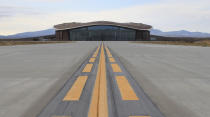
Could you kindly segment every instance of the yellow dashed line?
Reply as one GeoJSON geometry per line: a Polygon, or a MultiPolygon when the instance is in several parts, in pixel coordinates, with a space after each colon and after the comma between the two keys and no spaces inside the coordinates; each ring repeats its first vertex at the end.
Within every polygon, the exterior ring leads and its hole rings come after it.
{"type": "Polygon", "coordinates": [[[115,62],[115,59],[113,58],[109,58],[110,63],[111,62],[115,62]]]}
{"type": "Polygon", "coordinates": [[[79,76],[72,87],[68,92],[64,98],[63,101],[78,101],[79,100],[82,93],[84,87],[87,80],[88,76],[79,76]]]}
{"type": "Polygon", "coordinates": [[[97,57],[97,54],[99,53],[94,53],[92,57],[97,57]]]}
{"type": "Polygon", "coordinates": [[[122,71],[118,64],[111,64],[113,72],[122,72],[122,71]]]}
{"type": "Polygon", "coordinates": [[[93,64],[87,64],[83,70],[82,72],[91,72],[91,71],[93,64]]]}
{"type": "Polygon", "coordinates": [[[97,57],[100,47],[98,47],[96,51],[94,53],[92,57],[97,57]]]}
{"type": "Polygon", "coordinates": [[[90,58],[89,62],[95,62],[95,58],[90,58]]]}
{"type": "Polygon", "coordinates": [[[125,76],[116,76],[116,79],[118,86],[119,89],[121,94],[122,100],[139,100],[139,99],[136,95],[136,94],[133,89],[130,85],[128,81],[125,76]]]}
{"type": "Polygon", "coordinates": [[[108,57],[112,57],[112,55],[107,47],[105,48],[107,53],[108,57]]]}

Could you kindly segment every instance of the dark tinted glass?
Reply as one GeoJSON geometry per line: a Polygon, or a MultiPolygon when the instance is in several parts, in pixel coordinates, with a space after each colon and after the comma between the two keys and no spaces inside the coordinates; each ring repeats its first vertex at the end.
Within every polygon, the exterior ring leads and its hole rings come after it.
{"type": "Polygon", "coordinates": [[[70,35],[70,40],[75,41],[93,41],[102,41],[100,40],[107,41],[115,41],[119,40],[124,41],[134,41],[135,39],[135,32],[137,31],[130,29],[114,26],[91,26],[89,27],[85,27],[74,29],[69,31],[70,35]]]}

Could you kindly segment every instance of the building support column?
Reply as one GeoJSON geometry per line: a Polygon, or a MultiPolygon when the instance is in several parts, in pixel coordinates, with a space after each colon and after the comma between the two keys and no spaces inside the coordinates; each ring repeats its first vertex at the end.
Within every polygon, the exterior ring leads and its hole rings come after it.
{"type": "Polygon", "coordinates": [[[70,37],[69,32],[68,30],[58,30],[60,31],[56,31],[56,41],[69,41],[70,37]]]}

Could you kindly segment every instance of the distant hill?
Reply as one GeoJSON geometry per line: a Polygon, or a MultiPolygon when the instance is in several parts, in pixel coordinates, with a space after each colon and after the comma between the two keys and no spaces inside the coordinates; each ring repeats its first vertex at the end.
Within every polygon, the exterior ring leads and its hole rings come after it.
{"type": "Polygon", "coordinates": [[[45,30],[31,32],[28,32],[20,33],[12,35],[4,36],[0,35],[0,39],[12,39],[23,38],[36,37],[48,35],[54,35],[55,33],[55,29],[49,29],[45,30]]]}
{"type": "Polygon", "coordinates": [[[7,37],[5,36],[1,36],[0,34],[0,39],[5,39],[7,37]]]}
{"type": "MultiPolygon", "coordinates": [[[[184,30],[176,31],[164,32],[160,30],[156,29],[151,29],[151,34],[154,35],[160,36],[171,37],[190,37],[201,38],[210,37],[210,33],[195,32],[191,32],[184,30]]],[[[55,29],[49,29],[45,30],[31,32],[28,32],[20,33],[12,35],[4,36],[0,35],[0,39],[12,39],[25,38],[36,37],[48,35],[54,35],[55,33],[55,29]]]]}
{"type": "Polygon", "coordinates": [[[152,35],[162,36],[171,37],[194,37],[201,38],[210,37],[210,33],[195,32],[190,32],[185,30],[175,31],[164,32],[160,30],[156,29],[152,29],[151,32],[152,35]]]}

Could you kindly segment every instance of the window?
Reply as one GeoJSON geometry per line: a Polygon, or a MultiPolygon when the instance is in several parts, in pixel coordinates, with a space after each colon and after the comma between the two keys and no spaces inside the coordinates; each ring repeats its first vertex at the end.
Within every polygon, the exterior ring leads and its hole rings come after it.
{"type": "Polygon", "coordinates": [[[79,28],[70,30],[69,32],[70,34],[70,40],[75,41],[88,41],[86,40],[95,41],[101,41],[99,40],[106,41],[114,41],[119,40],[124,41],[133,40],[134,42],[135,38],[135,35],[136,31],[131,29],[125,28],[114,26],[104,26],[100,25],[102,26],[92,26],[79,28]]]}

